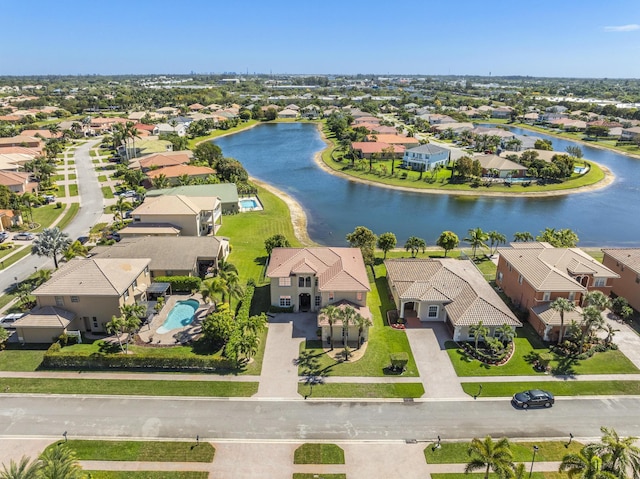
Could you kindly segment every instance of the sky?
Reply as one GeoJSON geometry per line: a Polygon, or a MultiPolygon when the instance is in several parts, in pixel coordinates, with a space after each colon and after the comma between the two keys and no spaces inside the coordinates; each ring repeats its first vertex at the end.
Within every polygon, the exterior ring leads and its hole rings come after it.
{"type": "Polygon", "coordinates": [[[103,2],[91,0],[1,0],[3,40],[0,46],[0,75],[77,74],[164,74],[215,73],[332,74],[509,75],[559,77],[640,78],[640,0],[335,0],[107,0],[103,2]]]}

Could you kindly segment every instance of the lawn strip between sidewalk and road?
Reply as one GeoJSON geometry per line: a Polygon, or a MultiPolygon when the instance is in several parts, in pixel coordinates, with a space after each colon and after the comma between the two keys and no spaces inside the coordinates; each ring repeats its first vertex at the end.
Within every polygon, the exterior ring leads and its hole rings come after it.
{"type": "Polygon", "coordinates": [[[313,385],[313,387],[303,383],[298,385],[298,392],[302,397],[315,398],[419,398],[425,393],[424,388],[422,383],[329,383],[313,385]]]}
{"type": "Polygon", "coordinates": [[[11,393],[73,394],[90,395],[169,396],[218,397],[250,397],[258,391],[258,382],[198,381],[127,380],[102,379],[98,380],[88,379],[32,378],[1,378],[0,383],[0,390],[11,393]]]}
{"type": "Polygon", "coordinates": [[[206,479],[209,477],[209,473],[205,471],[108,471],[84,470],[92,479],[206,479]]]}
{"type": "Polygon", "coordinates": [[[482,385],[481,397],[510,397],[517,392],[532,389],[541,389],[550,391],[555,396],[560,396],[633,395],[640,395],[640,381],[611,380],[595,381],[576,381],[569,379],[565,381],[537,381],[533,380],[529,382],[488,382],[482,383],[478,382],[462,383],[461,385],[465,393],[473,396],[478,393],[480,385],[482,385]]]}

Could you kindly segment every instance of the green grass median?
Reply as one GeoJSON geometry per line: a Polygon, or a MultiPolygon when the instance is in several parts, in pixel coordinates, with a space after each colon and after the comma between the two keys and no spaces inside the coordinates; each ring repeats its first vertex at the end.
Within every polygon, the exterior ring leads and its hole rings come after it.
{"type": "Polygon", "coordinates": [[[515,393],[520,391],[532,389],[540,389],[547,390],[556,396],[576,396],[609,395],[640,395],[640,381],[611,380],[601,381],[574,381],[569,379],[565,381],[546,381],[483,383],[478,382],[462,383],[463,391],[471,396],[478,393],[480,383],[483,387],[481,397],[510,397],[515,393]]]}

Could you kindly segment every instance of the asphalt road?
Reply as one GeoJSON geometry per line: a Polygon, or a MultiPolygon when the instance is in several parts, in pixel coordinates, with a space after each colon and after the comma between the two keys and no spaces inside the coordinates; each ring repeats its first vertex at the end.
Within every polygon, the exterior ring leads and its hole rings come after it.
{"type": "Polygon", "coordinates": [[[430,440],[439,435],[446,440],[464,440],[489,434],[495,437],[506,436],[513,438],[568,438],[570,432],[577,437],[599,437],[601,425],[615,428],[623,436],[636,435],[640,429],[640,397],[605,399],[559,399],[551,409],[519,410],[512,407],[508,399],[455,401],[391,402],[233,399],[82,396],[24,396],[0,393],[0,436],[59,436],[65,431],[72,437],[194,438],[197,434],[204,439],[271,440],[357,440],[361,441],[430,440]]]}
{"type": "MultiPolygon", "coordinates": [[[[102,214],[104,206],[104,201],[92,160],[89,154],[90,148],[101,140],[93,140],[79,146],[76,150],[74,157],[77,173],[77,177],[81,206],[77,214],[64,231],[74,240],[79,236],[88,234],[89,230],[102,214]]],[[[53,260],[30,255],[0,272],[0,291],[4,293],[15,285],[16,280],[21,281],[34,273],[35,269],[46,268],[53,268],[53,260]]]]}

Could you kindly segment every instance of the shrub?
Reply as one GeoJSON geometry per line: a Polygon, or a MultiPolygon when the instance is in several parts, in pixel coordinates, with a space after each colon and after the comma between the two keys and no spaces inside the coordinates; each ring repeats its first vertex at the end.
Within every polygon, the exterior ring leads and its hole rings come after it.
{"type": "Polygon", "coordinates": [[[236,315],[236,322],[244,321],[248,320],[250,311],[251,304],[255,290],[255,281],[251,285],[252,280],[248,280],[242,299],[236,315]]]}
{"type": "Polygon", "coordinates": [[[400,352],[398,353],[394,353],[390,354],[391,369],[400,371],[404,371],[409,360],[408,353],[404,352],[400,352]]]}
{"type": "Polygon", "coordinates": [[[61,209],[62,207],[62,202],[58,201],[57,203],[56,201],[56,207],[57,209],[61,209]]]}
{"type": "Polygon", "coordinates": [[[271,305],[269,308],[269,312],[272,313],[293,313],[293,306],[286,307],[282,307],[276,306],[271,305]]]}
{"type": "Polygon", "coordinates": [[[199,290],[201,285],[202,280],[198,277],[190,276],[160,276],[155,278],[154,277],[154,282],[161,282],[170,283],[173,292],[190,292],[195,290],[199,290]]]}

